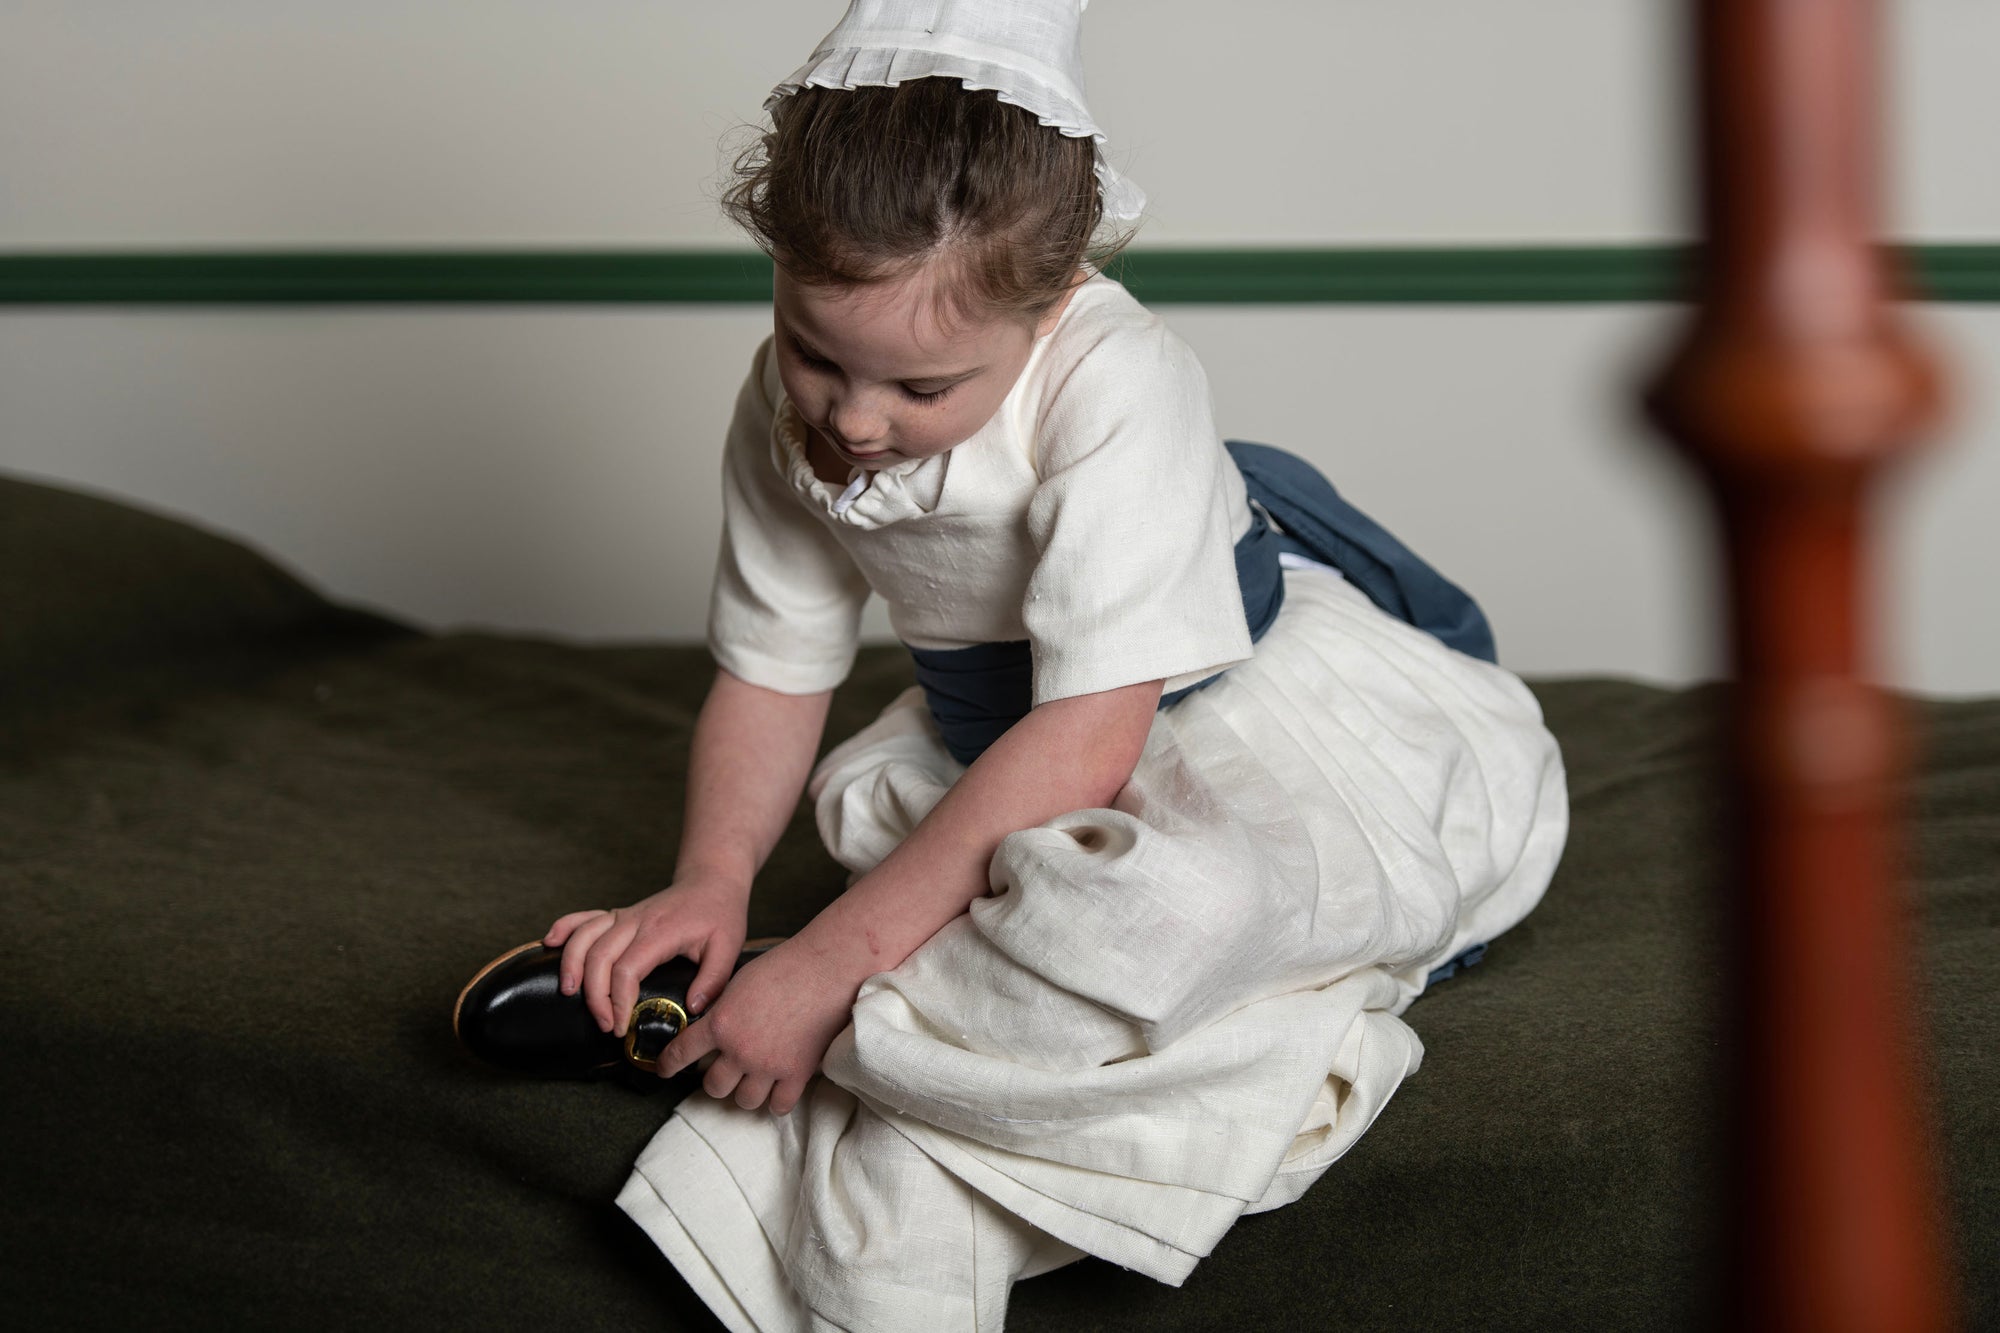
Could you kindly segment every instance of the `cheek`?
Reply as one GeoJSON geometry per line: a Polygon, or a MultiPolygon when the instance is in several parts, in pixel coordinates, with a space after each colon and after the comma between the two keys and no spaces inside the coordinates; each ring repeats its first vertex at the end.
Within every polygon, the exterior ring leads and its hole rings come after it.
{"type": "Polygon", "coordinates": [[[927,453],[940,452],[963,442],[977,432],[991,414],[980,415],[976,406],[971,409],[947,404],[905,416],[900,425],[903,447],[910,452],[927,453]]]}
{"type": "Polygon", "coordinates": [[[975,397],[968,395],[961,401],[954,403],[948,398],[943,416],[949,417],[949,422],[939,422],[939,434],[950,434],[949,444],[960,443],[974,435],[990,421],[1003,404],[1005,393],[995,394],[989,391],[975,397]]]}
{"type": "Polygon", "coordinates": [[[810,377],[798,374],[786,363],[780,362],[779,373],[781,384],[787,396],[807,415],[816,415],[812,410],[814,404],[813,386],[810,377]]]}

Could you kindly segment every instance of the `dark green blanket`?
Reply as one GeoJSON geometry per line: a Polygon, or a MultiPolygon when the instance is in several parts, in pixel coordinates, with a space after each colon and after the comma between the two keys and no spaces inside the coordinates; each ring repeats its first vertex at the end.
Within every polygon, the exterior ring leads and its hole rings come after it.
{"type": "MultiPolygon", "coordinates": [[[[712,669],[697,647],[583,648],[519,637],[425,635],[330,605],[246,550],[188,527],[71,493],[0,478],[0,898],[10,947],[0,977],[7,1166],[0,1209],[0,1305],[16,1327],[714,1327],[712,1319],[610,1200],[666,1108],[620,1087],[519,1082],[475,1067],[455,1049],[448,1018],[457,987],[485,960],[576,907],[619,905],[658,888],[674,857],[689,726],[712,669]]],[[[1713,1257],[1713,964],[1706,885],[1713,866],[1707,752],[1715,696],[1596,679],[1535,685],[1569,765],[1574,817],[1571,847],[1544,905],[1475,967],[1412,1008],[1426,1060],[1361,1143],[1295,1206],[1244,1220],[1178,1291],[1091,1260],[1018,1287],[1009,1327],[1026,1330],[1341,1327],[1677,1329],[1699,1323],[1713,1257]]],[[[1914,840],[1935,1087],[1971,1325],[2000,1327],[2000,702],[1914,704],[1923,743],[1914,840]]],[[[752,934],[790,932],[835,891],[840,878],[802,817],[777,849],[752,908],[752,934]]],[[[872,650],[837,699],[831,735],[850,732],[908,681],[903,658],[872,650]]]]}

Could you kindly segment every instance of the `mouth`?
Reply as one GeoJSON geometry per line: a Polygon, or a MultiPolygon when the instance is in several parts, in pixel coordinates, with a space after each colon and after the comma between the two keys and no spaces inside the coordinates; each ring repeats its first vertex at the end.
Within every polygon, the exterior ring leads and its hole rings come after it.
{"type": "Polygon", "coordinates": [[[858,463],[873,463],[888,458],[893,451],[886,447],[862,449],[852,446],[843,441],[833,432],[825,427],[807,423],[810,430],[826,445],[842,458],[858,463]]]}
{"type": "Polygon", "coordinates": [[[886,456],[890,451],[885,448],[863,450],[839,442],[835,439],[834,444],[835,449],[844,456],[857,461],[873,461],[886,456]]]}

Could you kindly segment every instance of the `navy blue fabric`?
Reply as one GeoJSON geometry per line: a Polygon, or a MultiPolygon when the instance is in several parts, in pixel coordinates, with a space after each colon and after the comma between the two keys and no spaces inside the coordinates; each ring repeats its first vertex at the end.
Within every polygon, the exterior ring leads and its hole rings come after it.
{"type": "Polygon", "coordinates": [[[1492,630],[1483,613],[1470,596],[1441,575],[1385,529],[1339,496],[1332,484],[1310,464],[1277,448],[1230,440],[1225,445],[1243,475],[1251,499],[1264,506],[1281,529],[1280,547],[1336,568],[1386,612],[1428,632],[1458,651],[1491,662],[1497,660],[1492,630]]]}
{"type": "Polygon", "coordinates": [[[1476,965],[1483,960],[1489,945],[1483,942],[1471,945],[1430,972],[1427,977],[1426,989],[1455,976],[1461,971],[1476,965]]]}
{"type": "Polygon", "coordinates": [[[1032,707],[1032,659],[1030,642],[1022,640],[979,644],[959,649],[941,650],[910,647],[918,683],[924,688],[927,704],[948,750],[959,762],[969,765],[1032,707]]]}
{"type": "MultiPolygon", "coordinates": [[[[1493,634],[1474,601],[1350,503],[1309,463],[1269,446],[1229,440],[1225,445],[1242,474],[1252,503],[1250,528],[1235,545],[1235,563],[1251,640],[1258,642],[1276,618],[1285,594],[1279,555],[1287,550],[1336,568],[1385,611],[1433,634],[1453,649],[1494,661],[1493,634]]],[[[968,765],[1033,707],[1031,643],[1021,640],[942,650],[910,647],[917,677],[950,754],[968,765]]],[[[1162,708],[1219,679],[1219,673],[1161,697],[1162,708]]]]}

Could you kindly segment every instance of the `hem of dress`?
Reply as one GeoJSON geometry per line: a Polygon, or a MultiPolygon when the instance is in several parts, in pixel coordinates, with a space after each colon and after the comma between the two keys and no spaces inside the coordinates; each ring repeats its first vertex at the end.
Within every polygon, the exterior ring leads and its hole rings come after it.
{"type": "Polygon", "coordinates": [[[709,1235],[735,1236],[734,1257],[760,1253],[768,1264],[767,1289],[783,1289],[789,1284],[755,1216],[742,1201],[740,1191],[711,1146],[676,1116],[668,1120],[639,1158],[615,1202],[641,1228],[730,1333],[767,1333],[781,1329],[805,1329],[806,1323],[796,1318],[758,1321],[667,1200],[666,1192],[651,1177],[652,1170],[671,1175],[661,1159],[674,1153],[693,1192],[682,1196],[704,1199],[702,1225],[709,1235]]]}
{"type": "MultiPolygon", "coordinates": [[[[896,1116],[883,1114],[888,1123],[946,1171],[1002,1209],[1077,1252],[1077,1257],[1096,1257],[1171,1287],[1181,1287],[1205,1253],[1194,1255],[1170,1243],[1106,1218],[1095,1217],[1009,1176],[953,1144],[948,1134],[924,1125],[913,1126],[896,1116]]],[[[1016,1282],[1063,1265],[1059,1264],[1019,1275],[1016,1282]]],[[[875,1102],[866,1102],[881,1113],[875,1102]]]]}

